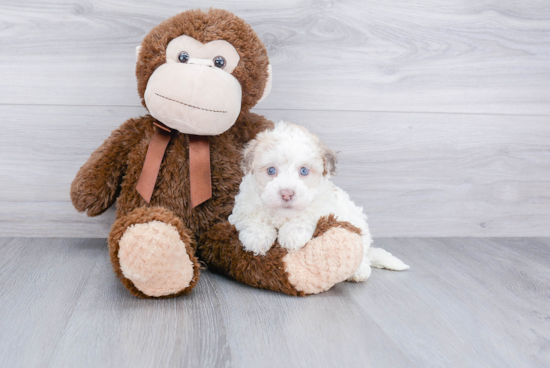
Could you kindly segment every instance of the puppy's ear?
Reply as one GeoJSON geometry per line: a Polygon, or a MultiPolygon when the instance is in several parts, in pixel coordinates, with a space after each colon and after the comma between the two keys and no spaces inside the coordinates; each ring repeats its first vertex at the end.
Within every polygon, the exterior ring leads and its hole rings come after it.
{"type": "Polygon", "coordinates": [[[336,170],[337,156],[336,152],[330,149],[323,144],[321,144],[321,148],[322,156],[324,164],[324,170],[323,175],[325,175],[329,174],[333,177],[336,173],[336,170]]]}
{"type": "Polygon", "coordinates": [[[254,157],[256,149],[257,149],[258,143],[257,139],[254,139],[249,142],[245,147],[243,153],[243,158],[241,166],[244,173],[245,174],[247,174],[251,172],[253,167],[254,157]]]}

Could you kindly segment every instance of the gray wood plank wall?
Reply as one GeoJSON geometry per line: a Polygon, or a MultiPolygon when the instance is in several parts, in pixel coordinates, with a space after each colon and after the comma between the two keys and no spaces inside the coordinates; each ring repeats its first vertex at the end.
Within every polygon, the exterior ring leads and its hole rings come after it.
{"type": "MultiPolygon", "coordinates": [[[[340,153],[339,175],[335,180],[367,211],[374,237],[417,236],[550,236],[550,2],[545,0],[505,1],[322,1],[213,1],[207,5],[232,10],[251,24],[267,46],[274,72],[272,95],[254,110],[273,120],[284,119],[307,126],[340,153]]],[[[113,211],[93,220],[75,212],[69,201],[69,183],[92,151],[125,119],[145,114],[137,96],[134,73],[134,49],[152,27],[173,14],[206,5],[199,1],[25,1],[10,2],[0,1],[0,149],[0,236],[46,236],[105,237],[113,220],[113,211]]]]}

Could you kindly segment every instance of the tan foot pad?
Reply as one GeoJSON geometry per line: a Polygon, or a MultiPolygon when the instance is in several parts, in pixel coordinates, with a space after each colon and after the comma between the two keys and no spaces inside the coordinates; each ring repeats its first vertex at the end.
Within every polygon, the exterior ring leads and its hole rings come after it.
{"type": "Polygon", "coordinates": [[[357,234],[341,228],[331,228],[322,235],[309,241],[305,247],[297,251],[290,252],[283,258],[290,283],[299,291],[303,291],[307,294],[315,294],[328,290],[334,285],[351,277],[360,265],[363,257],[363,246],[361,237],[357,234]]]}
{"type": "Polygon", "coordinates": [[[119,258],[121,271],[126,278],[132,281],[136,288],[149,296],[158,297],[176,293],[188,287],[193,277],[193,265],[186,251],[185,245],[181,239],[177,229],[173,226],[160,221],[152,221],[147,223],[135,224],[127,228],[119,242],[119,258]]]}

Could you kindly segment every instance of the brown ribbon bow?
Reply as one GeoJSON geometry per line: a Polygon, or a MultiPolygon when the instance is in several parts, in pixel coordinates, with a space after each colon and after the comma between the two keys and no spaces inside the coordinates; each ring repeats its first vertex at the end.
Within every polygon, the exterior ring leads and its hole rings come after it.
{"type": "MultiPolygon", "coordinates": [[[[212,197],[212,193],[210,163],[210,153],[208,137],[204,136],[188,135],[189,139],[189,164],[191,203],[193,208],[204,202],[212,197]]],[[[172,137],[177,131],[171,129],[163,124],[158,122],[154,122],[155,127],[155,132],[149,144],[143,168],[137,184],[136,189],[148,204],[150,202],[163,158],[168,144],[172,137]]]]}

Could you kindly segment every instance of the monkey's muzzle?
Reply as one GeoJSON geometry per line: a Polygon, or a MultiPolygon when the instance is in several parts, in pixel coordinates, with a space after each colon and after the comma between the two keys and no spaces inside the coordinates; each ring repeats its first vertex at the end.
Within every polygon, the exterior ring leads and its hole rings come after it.
{"type": "Polygon", "coordinates": [[[228,130],[235,122],[239,115],[241,108],[242,90],[239,81],[229,73],[220,69],[203,65],[167,63],[157,68],[151,76],[147,85],[144,97],[147,108],[152,116],[169,127],[185,134],[204,135],[218,135],[228,130]]]}

